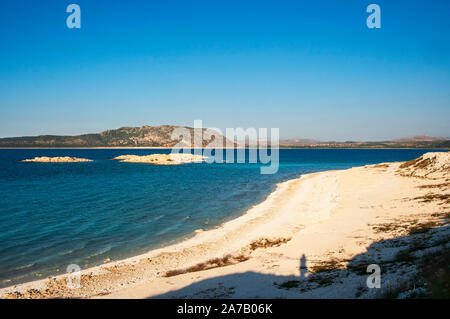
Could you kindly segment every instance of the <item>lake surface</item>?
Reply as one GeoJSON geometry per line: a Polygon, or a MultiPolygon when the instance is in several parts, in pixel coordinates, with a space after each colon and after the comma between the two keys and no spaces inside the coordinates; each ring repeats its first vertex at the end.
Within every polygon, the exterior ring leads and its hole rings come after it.
{"type": "Polygon", "coordinates": [[[130,257],[183,239],[197,229],[210,229],[242,214],[250,207],[264,200],[275,188],[277,183],[308,173],[383,162],[411,160],[430,150],[316,150],[280,149],[280,167],[278,173],[273,175],[260,175],[260,164],[214,164],[198,163],[175,166],[158,166],[143,164],[121,163],[110,159],[119,155],[131,154],[142,155],[171,152],[170,150],[140,149],[32,149],[22,150],[0,149],[0,288],[63,273],[69,264],[78,264],[82,269],[100,264],[107,258],[114,260],[130,257]],[[20,163],[21,160],[36,156],[71,156],[92,159],[89,163],[20,163]]]}

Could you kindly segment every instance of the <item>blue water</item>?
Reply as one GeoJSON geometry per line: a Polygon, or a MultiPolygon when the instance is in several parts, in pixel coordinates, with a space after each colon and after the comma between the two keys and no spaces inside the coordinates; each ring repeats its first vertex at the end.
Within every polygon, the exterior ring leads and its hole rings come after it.
{"type": "Polygon", "coordinates": [[[249,207],[262,201],[274,189],[276,184],[306,173],[391,161],[412,160],[429,150],[280,150],[280,167],[278,173],[273,175],[261,175],[259,164],[213,164],[199,163],[174,166],[156,166],[143,164],[121,163],[109,159],[124,154],[143,155],[157,153],[168,153],[170,150],[116,149],[44,149],[12,150],[0,149],[0,287],[42,278],[63,272],[69,264],[77,264],[84,268],[100,264],[107,258],[114,260],[126,258],[181,240],[198,228],[207,229],[212,228],[245,212],[249,207]],[[37,156],[72,156],[93,159],[93,163],[20,163],[21,160],[37,156]]]}

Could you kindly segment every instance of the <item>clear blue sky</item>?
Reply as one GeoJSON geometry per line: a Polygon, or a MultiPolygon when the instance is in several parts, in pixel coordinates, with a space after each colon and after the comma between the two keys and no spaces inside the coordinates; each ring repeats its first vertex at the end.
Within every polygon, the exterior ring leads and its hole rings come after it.
{"type": "Polygon", "coordinates": [[[1,0],[0,8],[0,137],[45,134],[77,134],[127,126],[172,124],[192,126],[195,119],[202,119],[206,127],[279,127],[282,138],[314,138],[324,140],[380,140],[423,133],[438,136],[450,136],[450,1],[377,0],[309,1],[185,0],[181,1],[67,0],[1,0]],[[66,6],[71,3],[79,3],[82,13],[82,28],[78,30],[66,28],[66,6]],[[366,28],[366,6],[376,2],[381,8],[382,28],[377,30],[366,28]]]}

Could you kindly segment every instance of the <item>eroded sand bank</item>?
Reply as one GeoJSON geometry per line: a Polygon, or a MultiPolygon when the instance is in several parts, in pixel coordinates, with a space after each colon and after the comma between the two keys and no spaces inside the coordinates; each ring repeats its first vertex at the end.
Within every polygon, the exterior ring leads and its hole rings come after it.
{"type": "Polygon", "coordinates": [[[405,291],[410,290],[408,283],[418,271],[418,263],[431,252],[436,255],[448,243],[450,234],[448,224],[450,201],[450,153],[428,153],[417,160],[404,163],[388,163],[305,175],[297,179],[279,184],[277,188],[264,202],[251,208],[245,215],[226,223],[219,228],[199,233],[183,242],[131,258],[82,271],[80,289],[67,288],[65,276],[60,276],[0,290],[0,296],[10,298],[90,297],[99,298],[294,298],[336,298],[377,297],[399,285],[405,291]],[[368,289],[366,285],[367,274],[366,269],[368,264],[379,264],[383,271],[381,289],[368,289]]]}

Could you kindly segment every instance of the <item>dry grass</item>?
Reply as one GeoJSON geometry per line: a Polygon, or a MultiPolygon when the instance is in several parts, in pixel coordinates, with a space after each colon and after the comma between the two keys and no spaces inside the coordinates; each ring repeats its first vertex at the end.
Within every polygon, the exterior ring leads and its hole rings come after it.
{"type": "MultiPolygon", "coordinates": [[[[178,269],[167,271],[164,276],[166,277],[170,277],[182,274],[201,271],[216,268],[227,266],[239,263],[248,260],[250,257],[247,255],[242,254],[235,256],[229,254],[225,256],[220,258],[214,258],[202,263],[197,264],[193,266],[183,269],[178,269]]],[[[277,238],[273,239],[265,238],[260,239],[256,240],[249,244],[249,248],[250,252],[260,248],[276,247],[288,242],[292,238],[277,238]]]]}
{"type": "Polygon", "coordinates": [[[279,288],[284,289],[298,288],[300,282],[297,280],[289,280],[291,281],[287,281],[278,285],[279,288]]]}
{"type": "Polygon", "coordinates": [[[441,252],[435,253],[424,258],[427,262],[424,262],[419,274],[425,282],[427,287],[428,297],[433,298],[446,299],[450,299],[450,249],[444,248],[441,252]]]}
{"type": "Polygon", "coordinates": [[[444,212],[440,213],[434,213],[430,216],[438,218],[445,220],[450,220],[450,212],[444,212]]]}
{"type": "Polygon", "coordinates": [[[400,224],[393,222],[391,223],[387,223],[374,225],[370,225],[375,232],[376,233],[387,233],[399,231],[399,230],[402,231],[406,230],[408,227],[408,226],[404,224],[400,224]]]}
{"type": "Polygon", "coordinates": [[[413,248],[403,250],[396,254],[396,262],[405,262],[413,264],[417,266],[418,272],[411,280],[401,282],[396,286],[391,287],[380,296],[382,298],[397,298],[398,294],[404,291],[413,290],[419,287],[424,287],[426,291],[423,295],[417,296],[413,294],[409,298],[421,298],[446,299],[450,298],[450,250],[446,244],[448,244],[448,237],[445,243],[440,250],[428,254],[421,257],[416,257],[412,254],[413,248]]]}
{"type": "Polygon", "coordinates": [[[420,157],[415,159],[414,160],[408,161],[400,165],[399,168],[407,168],[414,165],[420,161],[421,161],[421,158],[420,157]]]}
{"type": "Polygon", "coordinates": [[[316,264],[307,268],[313,273],[318,273],[331,271],[341,269],[345,269],[344,264],[347,260],[339,260],[335,258],[332,258],[332,259],[325,261],[320,262],[316,264]]]}
{"type": "Polygon", "coordinates": [[[429,231],[434,228],[442,225],[442,222],[438,221],[429,221],[424,223],[413,225],[415,226],[410,227],[408,231],[410,235],[421,234],[425,233],[429,231]]]}
{"type": "Polygon", "coordinates": [[[387,164],[378,164],[373,166],[375,168],[387,168],[390,166],[387,164]]]}
{"type": "Polygon", "coordinates": [[[419,157],[419,158],[409,161],[408,161],[404,163],[399,166],[400,169],[414,167],[412,168],[421,169],[427,167],[430,163],[431,165],[431,160],[429,159],[422,159],[422,157],[419,157]]]}
{"type": "Polygon", "coordinates": [[[214,258],[202,263],[199,263],[193,266],[183,269],[179,269],[167,271],[164,276],[166,277],[170,277],[182,274],[201,271],[216,268],[227,266],[239,263],[245,261],[249,259],[249,257],[244,255],[239,255],[235,256],[229,255],[219,258],[214,258]]]}
{"type": "Polygon", "coordinates": [[[265,238],[261,238],[250,243],[249,247],[251,251],[253,251],[259,248],[277,247],[291,240],[291,238],[279,238],[273,239],[265,238]]]}
{"type": "Polygon", "coordinates": [[[360,276],[365,276],[368,274],[367,271],[367,266],[371,263],[365,262],[355,262],[349,261],[351,262],[347,265],[346,269],[360,276]]]}
{"type": "Polygon", "coordinates": [[[414,167],[419,169],[427,167],[430,163],[431,165],[431,160],[429,159],[425,159],[415,164],[414,167]]]}
{"type": "Polygon", "coordinates": [[[412,250],[410,249],[402,249],[404,250],[400,250],[395,256],[394,262],[412,262],[417,258],[412,255],[412,250]]]}
{"type": "Polygon", "coordinates": [[[375,232],[376,233],[403,233],[407,235],[423,234],[436,227],[442,226],[447,223],[442,221],[443,218],[445,220],[450,219],[450,213],[435,213],[431,215],[434,219],[424,222],[420,223],[416,220],[412,220],[407,223],[397,223],[394,221],[390,223],[379,224],[375,225],[370,225],[375,232]]]}
{"type": "Polygon", "coordinates": [[[438,201],[442,201],[447,204],[450,204],[450,194],[428,194],[426,195],[418,197],[415,197],[414,200],[420,200],[420,201],[425,203],[426,202],[438,201]]]}
{"type": "Polygon", "coordinates": [[[442,184],[437,184],[425,185],[417,186],[418,188],[423,189],[441,188],[445,188],[450,186],[450,183],[440,183],[442,184]]]}
{"type": "Polygon", "coordinates": [[[321,274],[316,274],[318,273],[314,274],[312,274],[309,278],[308,276],[309,282],[311,282],[316,283],[318,287],[325,287],[333,284],[334,280],[337,276],[336,274],[325,274],[327,275],[321,274]]]}

